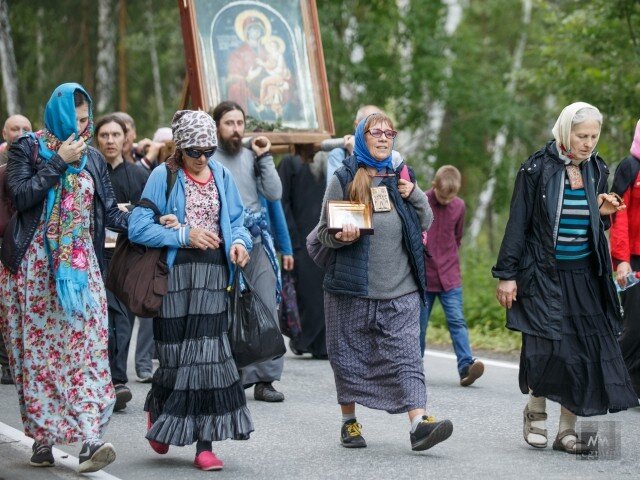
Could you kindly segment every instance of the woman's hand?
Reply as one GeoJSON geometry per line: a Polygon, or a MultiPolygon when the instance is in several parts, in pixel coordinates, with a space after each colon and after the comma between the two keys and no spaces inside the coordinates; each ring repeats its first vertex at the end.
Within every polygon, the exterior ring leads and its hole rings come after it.
{"type": "Polygon", "coordinates": [[[626,287],[627,281],[626,277],[632,270],[631,266],[629,262],[620,262],[616,270],[616,278],[617,282],[622,288],[626,287]]]}
{"type": "Polygon", "coordinates": [[[293,270],[294,266],[294,257],[291,255],[283,255],[282,258],[282,267],[285,271],[289,271],[293,270]]]}
{"type": "Polygon", "coordinates": [[[58,154],[63,160],[67,164],[79,161],[86,148],[86,146],[83,137],[78,140],[74,140],[75,134],[71,134],[61,145],[58,150],[58,154]]]}
{"type": "Polygon", "coordinates": [[[598,196],[599,211],[601,215],[609,215],[626,208],[626,206],[618,195],[612,194],[603,193],[598,196]]]}
{"type": "Polygon", "coordinates": [[[159,221],[161,225],[165,226],[165,228],[177,230],[179,229],[181,225],[176,215],[172,214],[167,214],[167,215],[160,216],[159,221]]]}
{"type": "Polygon", "coordinates": [[[353,242],[357,240],[360,236],[360,232],[359,228],[355,225],[351,224],[343,225],[342,231],[335,234],[336,240],[347,243],[353,242]]]}
{"type": "Polygon", "coordinates": [[[189,234],[189,244],[190,246],[204,250],[209,249],[215,249],[219,248],[220,242],[220,238],[215,234],[209,231],[199,228],[191,228],[189,234]]]}
{"type": "Polygon", "coordinates": [[[496,297],[501,305],[502,306],[508,309],[512,308],[512,303],[518,299],[516,298],[517,292],[517,285],[515,280],[500,280],[497,287],[496,292],[496,297]]]}
{"type": "Polygon", "coordinates": [[[232,244],[230,251],[230,259],[233,264],[236,264],[243,268],[250,261],[250,257],[245,247],[241,244],[232,244]]]}
{"type": "Polygon", "coordinates": [[[398,179],[398,189],[402,198],[406,199],[410,196],[414,189],[416,185],[409,181],[404,179],[400,179],[399,181],[398,179]]]}

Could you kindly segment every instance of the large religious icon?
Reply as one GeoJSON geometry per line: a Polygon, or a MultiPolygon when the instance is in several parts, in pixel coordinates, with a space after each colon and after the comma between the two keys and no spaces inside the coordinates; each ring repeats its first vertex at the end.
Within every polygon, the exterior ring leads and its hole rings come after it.
{"type": "Polygon", "coordinates": [[[241,105],[249,118],[261,125],[271,125],[269,135],[274,143],[308,143],[321,140],[333,134],[333,126],[316,9],[315,0],[272,0],[268,1],[250,0],[179,0],[189,79],[190,96],[194,107],[209,111],[221,100],[233,100],[241,105]]]}

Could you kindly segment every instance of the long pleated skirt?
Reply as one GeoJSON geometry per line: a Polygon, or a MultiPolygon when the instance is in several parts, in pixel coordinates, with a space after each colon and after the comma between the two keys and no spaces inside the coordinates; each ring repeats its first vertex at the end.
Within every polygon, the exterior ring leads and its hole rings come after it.
{"type": "Polygon", "coordinates": [[[154,339],[160,365],[153,378],[152,387],[146,400],[145,409],[150,414],[153,425],[146,435],[148,439],[171,445],[184,446],[198,441],[243,440],[248,439],[254,428],[243,389],[227,336],[227,307],[226,303],[227,267],[222,249],[204,251],[192,249],[180,249],[169,277],[169,291],[164,299],[160,315],[153,320],[154,339]]]}
{"type": "Polygon", "coordinates": [[[594,416],[627,409],[638,405],[638,399],[634,392],[618,343],[603,310],[603,295],[598,278],[589,265],[584,265],[579,268],[558,270],[563,296],[563,316],[561,326],[562,340],[555,341],[523,334],[519,378],[521,392],[528,393],[531,388],[533,396],[542,396],[559,403],[575,414],[581,416],[594,416]]]}
{"type": "Polygon", "coordinates": [[[394,413],[401,413],[426,406],[426,388],[424,371],[419,342],[419,294],[415,292],[388,300],[377,300],[325,293],[325,306],[328,356],[334,373],[338,403],[343,404],[357,403],[367,407],[394,413]]]}

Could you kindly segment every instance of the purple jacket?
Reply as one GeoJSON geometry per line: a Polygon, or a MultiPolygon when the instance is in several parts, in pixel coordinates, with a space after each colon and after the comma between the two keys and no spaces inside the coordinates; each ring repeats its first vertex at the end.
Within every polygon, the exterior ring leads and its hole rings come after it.
{"type": "Polygon", "coordinates": [[[447,205],[442,205],[437,201],[433,189],[429,189],[426,194],[433,212],[433,222],[428,232],[427,247],[431,257],[425,257],[425,266],[427,278],[427,292],[434,292],[448,291],[461,286],[462,284],[458,253],[463,233],[465,209],[464,201],[457,196],[447,205]]]}

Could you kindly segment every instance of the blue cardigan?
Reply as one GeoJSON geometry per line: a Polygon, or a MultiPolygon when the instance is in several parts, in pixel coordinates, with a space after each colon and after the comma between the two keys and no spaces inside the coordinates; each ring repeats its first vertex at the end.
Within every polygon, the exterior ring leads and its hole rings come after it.
{"type": "Polygon", "coordinates": [[[270,229],[274,238],[274,241],[276,249],[282,255],[293,255],[293,249],[285,216],[282,205],[280,200],[271,201],[267,200],[262,196],[260,196],[260,201],[263,207],[267,207],[267,217],[270,229]]]}
{"type": "MultiPolygon", "coordinates": [[[[231,273],[233,269],[230,259],[230,249],[232,244],[242,244],[249,252],[252,247],[251,235],[244,226],[244,207],[239,193],[231,175],[226,168],[211,158],[208,163],[209,167],[212,171],[218,189],[221,206],[220,211],[220,228],[228,266],[231,273]]],[[[155,223],[153,210],[146,208],[134,208],[129,221],[128,233],[130,241],[152,247],[168,247],[167,262],[170,268],[173,264],[179,247],[186,247],[189,243],[190,226],[184,226],[178,230],[168,229],[161,225],[155,223]]],[[[183,169],[179,169],[177,178],[167,201],[166,193],[167,181],[167,166],[163,163],[153,170],[142,193],[142,197],[151,200],[163,214],[175,214],[180,222],[185,225],[185,181],[183,169]]]]}

